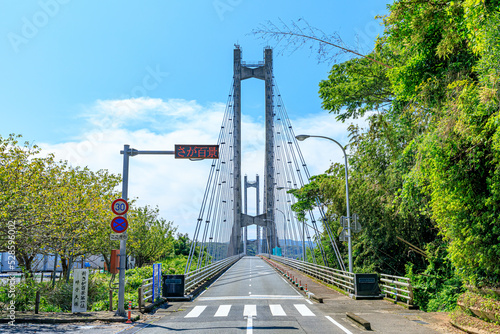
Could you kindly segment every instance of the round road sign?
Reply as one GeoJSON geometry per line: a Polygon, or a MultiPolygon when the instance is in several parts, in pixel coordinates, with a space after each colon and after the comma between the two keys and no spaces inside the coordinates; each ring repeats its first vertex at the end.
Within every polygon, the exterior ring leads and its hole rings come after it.
{"type": "Polygon", "coordinates": [[[122,199],[115,199],[117,200],[113,201],[111,208],[114,214],[119,215],[123,215],[127,213],[129,208],[128,202],[126,200],[122,199]]]}
{"type": "Polygon", "coordinates": [[[114,232],[118,233],[122,233],[126,231],[128,227],[128,222],[126,218],[122,217],[118,216],[120,217],[115,217],[111,222],[111,228],[114,232]]]}

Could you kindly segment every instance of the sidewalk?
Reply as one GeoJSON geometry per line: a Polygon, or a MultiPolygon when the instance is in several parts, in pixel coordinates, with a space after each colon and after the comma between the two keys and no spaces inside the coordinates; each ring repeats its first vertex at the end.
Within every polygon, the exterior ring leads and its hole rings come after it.
{"type": "MultiPolygon", "coordinates": [[[[320,302],[316,305],[323,311],[328,314],[333,314],[342,316],[359,329],[360,325],[354,321],[348,320],[347,313],[352,313],[370,323],[372,330],[384,333],[420,333],[424,334],[433,333],[450,333],[455,334],[464,333],[451,325],[449,321],[448,313],[444,312],[425,312],[417,310],[410,310],[385,300],[355,300],[298,271],[287,266],[281,263],[274,262],[288,272],[291,276],[295,277],[295,281],[299,281],[304,288],[307,283],[307,290],[316,296],[312,299],[320,302]]],[[[304,290],[295,289],[305,295],[304,290]]]]}
{"type": "MultiPolygon", "coordinates": [[[[38,314],[34,314],[34,312],[16,312],[15,317],[15,323],[40,323],[51,324],[66,323],[89,322],[99,321],[106,322],[127,322],[127,316],[123,317],[115,315],[115,312],[107,311],[100,311],[98,312],[74,313],[52,312],[41,312],[38,314]]],[[[131,313],[131,321],[138,321],[142,316],[136,311],[131,313]]],[[[11,321],[11,318],[6,318],[6,314],[2,313],[0,316],[0,323],[7,323],[11,321]]]]}

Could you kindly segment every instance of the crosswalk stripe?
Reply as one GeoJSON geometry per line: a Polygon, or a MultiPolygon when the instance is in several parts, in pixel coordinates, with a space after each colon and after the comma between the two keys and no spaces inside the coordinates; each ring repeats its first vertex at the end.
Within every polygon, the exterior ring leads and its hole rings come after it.
{"type": "Polygon", "coordinates": [[[205,310],[207,306],[196,306],[184,317],[187,318],[194,318],[199,317],[200,314],[205,310]]]}
{"type": "MultiPolygon", "coordinates": [[[[282,305],[278,304],[269,304],[269,308],[272,316],[287,316],[287,315],[282,305]]],[[[183,318],[197,318],[204,312],[208,305],[203,306],[196,306],[183,318]]],[[[219,305],[214,317],[227,317],[233,305],[229,305],[219,305]]],[[[304,304],[293,304],[296,309],[300,314],[302,316],[317,316],[304,304]]],[[[257,317],[257,305],[244,305],[243,316],[246,317],[257,317]]]]}
{"type": "Polygon", "coordinates": [[[231,308],[231,305],[220,305],[215,315],[215,317],[224,317],[228,316],[229,313],[231,308]]]}
{"type": "Polygon", "coordinates": [[[286,316],[286,314],[281,305],[277,304],[271,304],[269,305],[272,315],[275,316],[286,316]]]}
{"type": "Polygon", "coordinates": [[[257,314],[256,305],[245,305],[244,308],[243,316],[247,316],[248,317],[253,316],[257,316],[257,314]]]}
{"type": "Polygon", "coordinates": [[[315,316],[315,314],[304,304],[294,304],[295,307],[299,312],[302,316],[315,316]]]}

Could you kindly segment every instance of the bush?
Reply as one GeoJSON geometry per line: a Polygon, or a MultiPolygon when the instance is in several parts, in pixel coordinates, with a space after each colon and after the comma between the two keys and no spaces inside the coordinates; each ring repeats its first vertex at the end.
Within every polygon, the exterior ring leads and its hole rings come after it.
{"type": "Polygon", "coordinates": [[[458,296],[463,292],[463,284],[459,275],[453,268],[446,256],[446,248],[442,245],[428,245],[427,250],[429,264],[424,272],[417,274],[413,272],[413,265],[409,263],[406,267],[407,275],[411,280],[414,297],[414,304],[424,311],[432,312],[439,311],[452,311],[456,306],[458,296]]]}

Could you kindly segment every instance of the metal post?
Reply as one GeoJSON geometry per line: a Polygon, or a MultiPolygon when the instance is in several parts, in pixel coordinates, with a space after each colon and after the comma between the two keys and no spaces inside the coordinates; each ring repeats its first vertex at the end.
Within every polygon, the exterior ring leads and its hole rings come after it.
{"type": "Polygon", "coordinates": [[[353,273],[352,262],[352,248],[351,235],[352,237],[351,222],[350,212],[349,201],[349,197],[348,176],[348,168],[347,155],[343,147],[338,143],[340,147],[341,147],[344,154],[345,160],[345,171],[346,193],[346,207],[347,211],[348,227],[348,250],[349,268],[349,272],[353,273]]]}
{"type": "MultiPolygon", "coordinates": [[[[259,209],[260,201],[259,196],[260,192],[259,183],[259,176],[260,175],[256,174],[256,215],[258,216],[260,213],[259,209]]],[[[257,252],[259,255],[262,251],[261,238],[262,229],[259,227],[261,226],[256,225],[257,239],[257,252]]]]}
{"type": "MultiPolygon", "coordinates": [[[[244,177],[244,214],[248,214],[247,207],[248,186],[247,176],[246,174],[244,177]]],[[[246,256],[247,252],[247,226],[244,227],[243,248],[244,246],[243,252],[246,256]]]]}
{"type": "MultiPolygon", "coordinates": [[[[120,240],[120,257],[119,280],[118,303],[117,314],[121,316],[125,316],[124,300],[125,286],[125,278],[126,256],[126,240],[120,240]]],[[[123,165],[123,170],[122,193],[122,198],[127,202],[128,192],[129,164],[130,150],[130,145],[124,145],[124,149],[123,156],[124,154],[123,165]]],[[[124,215],[125,219],[127,216],[125,213],[124,215]]]]}
{"type": "Polygon", "coordinates": [[[35,314],[38,314],[39,313],[40,297],[40,291],[38,290],[36,291],[35,304],[35,314]]]}
{"type": "Polygon", "coordinates": [[[284,224],[284,237],[285,247],[283,253],[283,254],[286,258],[287,239],[286,228],[287,219],[285,213],[281,210],[277,208],[276,207],[276,211],[278,211],[283,214],[284,221],[283,226],[284,224]]]}
{"type": "Polygon", "coordinates": [[[303,262],[306,262],[305,255],[306,257],[305,248],[305,221],[301,222],[303,223],[302,244],[302,256],[303,262]]]}
{"type": "Polygon", "coordinates": [[[333,139],[328,137],[323,136],[309,135],[296,135],[297,140],[302,141],[310,137],[321,138],[329,140],[337,144],[342,150],[344,155],[345,161],[345,172],[346,194],[346,203],[347,215],[348,225],[347,229],[348,247],[349,271],[352,273],[352,253],[351,230],[351,222],[349,202],[349,198],[348,175],[348,162],[347,155],[344,148],[340,143],[333,139]]]}

